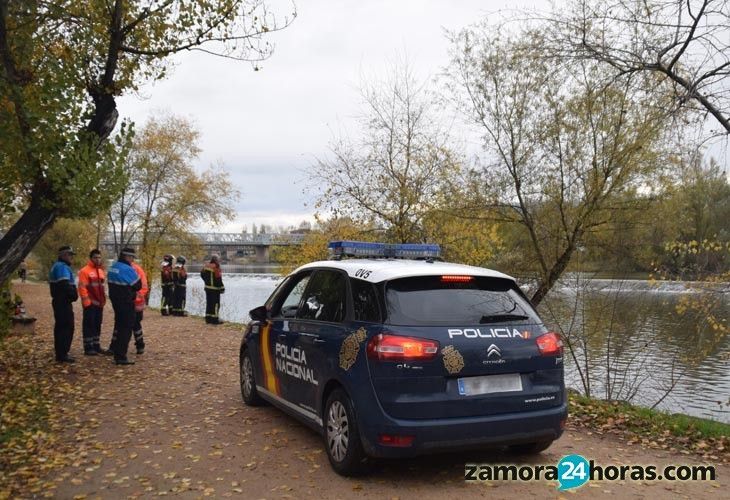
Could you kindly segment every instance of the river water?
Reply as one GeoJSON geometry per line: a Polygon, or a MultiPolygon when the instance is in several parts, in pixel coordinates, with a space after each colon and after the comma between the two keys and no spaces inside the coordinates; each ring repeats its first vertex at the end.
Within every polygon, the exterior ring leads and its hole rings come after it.
{"type": "MultiPolygon", "coordinates": [[[[549,327],[560,332],[571,342],[573,355],[566,349],[566,376],[568,386],[586,392],[580,377],[590,380],[591,395],[605,398],[609,391],[613,399],[627,400],[650,407],[661,399],[657,407],[667,411],[685,413],[730,423],[730,335],[720,339],[707,320],[707,312],[698,313],[693,301],[710,308],[720,322],[730,317],[730,293],[717,291],[704,295],[680,283],[655,283],[637,280],[580,280],[558,286],[540,308],[541,317],[549,327]]],[[[247,323],[249,310],[264,303],[282,277],[275,274],[229,274],[224,275],[226,292],[222,297],[220,315],[223,320],[247,323]]],[[[204,315],[205,297],[201,280],[192,271],[188,284],[187,309],[190,314],[204,315]]],[[[160,306],[160,286],[154,286],[150,302],[154,306],[160,306]]]]}

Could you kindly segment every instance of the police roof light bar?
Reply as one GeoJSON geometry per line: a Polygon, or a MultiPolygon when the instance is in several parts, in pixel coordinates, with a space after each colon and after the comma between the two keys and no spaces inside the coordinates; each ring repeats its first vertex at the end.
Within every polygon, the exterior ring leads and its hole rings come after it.
{"type": "Polygon", "coordinates": [[[395,244],[364,242],[356,241],[342,240],[329,242],[328,249],[335,258],[351,257],[366,258],[389,258],[412,259],[440,259],[440,246],[436,244],[395,244]]]}

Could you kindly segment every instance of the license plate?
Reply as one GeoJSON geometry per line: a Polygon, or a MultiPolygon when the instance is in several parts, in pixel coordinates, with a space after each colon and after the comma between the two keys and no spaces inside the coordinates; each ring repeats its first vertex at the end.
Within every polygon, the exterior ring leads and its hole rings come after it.
{"type": "Polygon", "coordinates": [[[458,378],[458,384],[459,394],[466,396],[496,393],[522,391],[522,383],[520,374],[502,374],[500,375],[493,375],[463,378],[458,378]]]}

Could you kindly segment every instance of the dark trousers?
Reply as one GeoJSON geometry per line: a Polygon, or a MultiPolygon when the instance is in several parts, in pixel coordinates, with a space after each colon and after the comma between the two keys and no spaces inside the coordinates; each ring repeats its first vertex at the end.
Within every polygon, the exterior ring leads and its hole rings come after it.
{"type": "Polygon", "coordinates": [[[138,348],[143,348],[145,344],[144,342],[142,326],[141,323],[143,319],[143,311],[135,311],[135,320],[133,328],[133,333],[135,341],[135,346],[138,348]]]}
{"type": "Polygon", "coordinates": [[[185,313],[186,295],[186,287],[184,286],[176,285],[174,288],[172,314],[177,316],[181,316],[185,313]]]}
{"type": "Polygon", "coordinates": [[[162,285],[162,289],[161,310],[162,315],[169,315],[171,311],[173,304],[173,285],[172,283],[168,285],[162,285]]]}
{"type": "Polygon", "coordinates": [[[128,346],[136,319],[136,316],[133,302],[125,302],[121,303],[112,301],[113,308],[115,313],[114,330],[115,334],[112,343],[112,349],[116,360],[127,359],[127,354],[128,346]]]}
{"type": "Polygon", "coordinates": [[[206,297],[206,323],[215,323],[219,320],[218,315],[220,304],[220,291],[205,289],[206,297]]]}
{"type": "Polygon", "coordinates": [[[101,352],[100,341],[100,336],[103,317],[103,308],[92,305],[83,309],[82,326],[83,344],[84,352],[96,351],[101,352]]]}
{"type": "Polygon", "coordinates": [[[54,313],[54,345],[55,355],[57,360],[62,360],[68,355],[72,342],[74,331],[74,315],[72,303],[53,300],[52,305],[54,313]]]}
{"type": "MultiPolygon", "coordinates": [[[[141,323],[143,319],[143,311],[139,311],[135,310],[134,315],[135,313],[134,323],[132,329],[132,333],[134,337],[135,341],[135,346],[138,350],[138,354],[140,349],[144,349],[145,345],[142,327],[141,323]]],[[[117,343],[118,333],[116,329],[115,329],[113,333],[111,342],[109,347],[109,351],[116,352],[115,344],[117,343]]],[[[114,327],[116,328],[116,322],[114,327]]]]}

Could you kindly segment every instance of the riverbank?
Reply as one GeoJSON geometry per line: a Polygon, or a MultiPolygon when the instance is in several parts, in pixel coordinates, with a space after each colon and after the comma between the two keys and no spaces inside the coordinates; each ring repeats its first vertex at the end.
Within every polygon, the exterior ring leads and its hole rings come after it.
{"type": "MultiPolygon", "coordinates": [[[[283,498],[288,497],[348,498],[354,495],[378,498],[466,498],[483,496],[488,486],[490,496],[500,498],[557,497],[554,482],[498,482],[470,486],[463,482],[464,462],[502,463],[511,459],[530,464],[554,464],[564,455],[578,453],[603,464],[716,464],[718,482],[594,483],[576,492],[576,496],[608,495],[630,497],[679,495],[699,499],[716,497],[718,489],[730,488],[727,447],[712,454],[679,445],[673,434],[662,442],[625,433],[616,418],[611,426],[606,426],[612,416],[588,405],[581,414],[575,407],[564,436],[538,457],[508,459],[500,452],[438,456],[382,463],[369,478],[344,479],[330,470],[319,436],[272,407],[250,408],[241,404],[238,382],[237,354],[241,325],[209,326],[198,318],[161,317],[158,312],[148,311],[144,322],[147,350],[132,367],[116,367],[108,357],[84,357],[81,353],[79,310],[72,353],[79,361],[72,365],[54,363],[52,355],[52,315],[47,285],[14,284],[14,292],[22,295],[30,313],[38,318],[35,335],[11,336],[0,345],[0,440],[0,498],[55,496],[62,498],[130,498],[180,494],[188,498],[211,497],[283,498]]],[[[106,344],[113,314],[108,308],[102,342],[106,344]]],[[[632,414],[618,417],[631,421],[632,414]]]]}
{"type": "Polygon", "coordinates": [[[730,463],[730,424],[681,414],[673,414],[631,405],[623,402],[610,402],[584,397],[572,391],[569,396],[570,404],[570,421],[574,427],[617,436],[631,444],[639,444],[644,447],[684,454],[694,454],[706,460],[730,463]]]}

